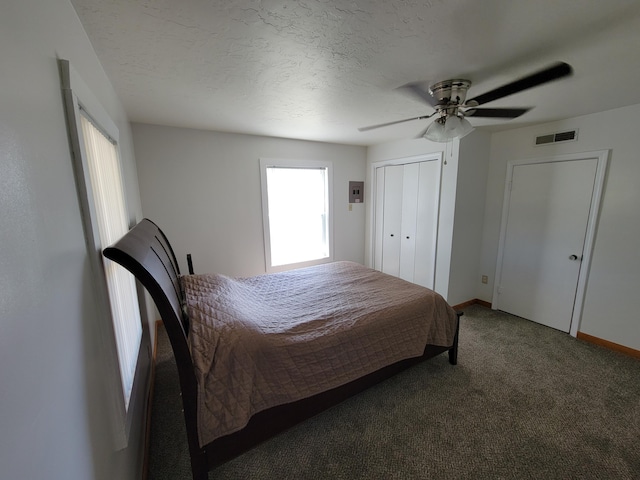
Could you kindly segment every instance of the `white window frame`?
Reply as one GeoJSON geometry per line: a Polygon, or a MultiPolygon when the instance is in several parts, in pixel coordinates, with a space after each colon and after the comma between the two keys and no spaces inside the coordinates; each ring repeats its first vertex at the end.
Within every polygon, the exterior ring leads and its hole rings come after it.
{"type": "MultiPolygon", "coordinates": [[[[108,288],[103,261],[108,261],[102,255],[102,250],[109,245],[101,245],[87,159],[84,144],[81,122],[81,111],[108,138],[118,146],[119,142],[119,131],[97,99],[71,66],[67,60],[59,60],[61,78],[73,164],[89,260],[92,272],[92,283],[96,297],[97,309],[96,327],[100,335],[101,356],[105,361],[105,369],[102,373],[108,399],[110,423],[113,428],[114,447],[119,450],[127,447],[133,416],[134,407],[140,389],[136,387],[143,375],[142,369],[146,362],[139,361],[143,353],[142,340],[138,346],[135,371],[128,399],[122,378],[108,288]]],[[[125,194],[124,202],[130,228],[131,222],[125,194]]],[[[122,163],[119,169],[122,175],[122,163]]]]}
{"type": "MultiPolygon", "coordinates": [[[[286,159],[260,158],[261,183],[262,201],[263,225],[266,272],[272,273],[332,262],[334,257],[333,224],[333,165],[331,161],[286,159]],[[267,182],[267,167],[296,168],[327,168],[328,210],[328,220],[327,224],[328,232],[327,238],[329,250],[329,257],[302,262],[276,266],[272,266],[270,236],[269,213],[267,182]]],[[[303,199],[297,201],[303,201],[303,199]]]]}

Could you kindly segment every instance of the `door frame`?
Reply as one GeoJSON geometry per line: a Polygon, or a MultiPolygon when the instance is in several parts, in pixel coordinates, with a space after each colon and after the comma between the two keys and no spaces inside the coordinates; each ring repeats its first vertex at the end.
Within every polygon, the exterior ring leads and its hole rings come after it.
{"type": "MultiPolygon", "coordinates": [[[[438,212],[438,223],[436,226],[436,238],[435,255],[437,260],[440,210],[440,203],[442,183],[442,168],[443,152],[429,153],[392,159],[382,160],[370,163],[370,168],[371,188],[368,189],[371,208],[369,214],[369,265],[374,269],[375,260],[376,210],[378,207],[376,204],[377,180],[376,169],[383,167],[397,165],[403,165],[413,163],[419,163],[429,161],[439,161],[438,202],[437,208],[438,212]]],[[[437,261],[434,264],[434,288],[435,286],[435,268],[437,268],[437,261]]]]}
{"type": "Polygon", "coordinates": [[[584,301],[584,297],[590,268],[596,231],[609,156],[610,150],[595,151],[560,155],[548,157],[514,160],[507,162],[507,167],[497,259],[495,280],[491,307],[495,310],[499,309],[499,298],[498,291],[501,281],[505,241],[511,194],[511,185],[514,166],[592,159],[597,159],[597,165],[585,238],[583,254],[577,286],[569,332],[571,336],[576,337],[579,329],[584,301]]]}

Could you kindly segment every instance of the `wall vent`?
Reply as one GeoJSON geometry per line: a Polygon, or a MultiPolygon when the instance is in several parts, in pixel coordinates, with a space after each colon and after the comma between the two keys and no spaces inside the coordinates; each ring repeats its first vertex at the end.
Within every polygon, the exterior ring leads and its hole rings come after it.
{"type": "Polygon", "coordinates": [[[570,131],[560,132],[551,134],[543,135],[536,137],[535,142],[535,146],[545,145],[553,143],[563,142],[570,141],[577,141],[577,130],[572,130],[570,131]]]}

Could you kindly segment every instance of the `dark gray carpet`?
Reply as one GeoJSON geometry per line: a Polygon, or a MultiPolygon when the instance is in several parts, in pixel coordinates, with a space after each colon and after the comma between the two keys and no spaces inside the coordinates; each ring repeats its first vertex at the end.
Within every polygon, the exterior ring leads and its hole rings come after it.
{"type": "MultiPolygon", "coordinates": [[[[467,307],[461,323],[459,364],[451,367],[445,354],[417,366],[280,435],[209,473],[209,479],[442,479],[446,478],[467,479],[636,479],[640,478],[640,361],[572,338],[555,330],[515,317],[478,306],[467,307]]],[[[163,328],[159,333],[150,447],[149,479],[191,479],[176,369],[163,328]]]]}

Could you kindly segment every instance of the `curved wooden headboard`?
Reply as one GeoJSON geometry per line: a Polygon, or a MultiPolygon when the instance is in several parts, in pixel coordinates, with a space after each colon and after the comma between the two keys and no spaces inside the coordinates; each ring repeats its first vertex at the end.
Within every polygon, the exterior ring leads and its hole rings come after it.
{"type": "Polygon", "coordinates": [[[134,227],[117,242],[102,251],[105,257],[118,263],[131,272],[146,289],[155,303],[167,332],[177,364],[182,393],[183,405],[189,443],[198,448],[197,421],[197,381],[188,344],[189,321],[183,310],[185,299],[180,280],[180,270],[173,250],[167,238],[160,228],[150,220],[145,218],[134,227]]]}

